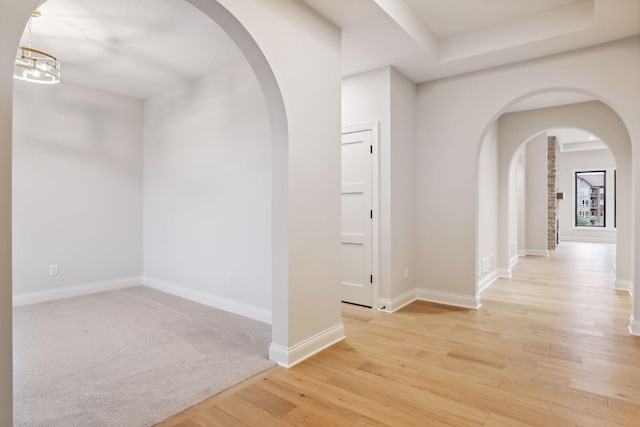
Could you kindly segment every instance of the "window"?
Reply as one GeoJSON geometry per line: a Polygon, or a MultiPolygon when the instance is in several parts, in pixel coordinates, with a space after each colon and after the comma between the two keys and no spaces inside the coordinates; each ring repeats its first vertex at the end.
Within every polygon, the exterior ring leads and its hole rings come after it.
{"type": "Polygon", "coordinates": [[[584,227],[605,227],[606,213],[606,171],[590,171],[586,172],[575,172],[576,195],[575,210],[575,226],[584,227]]]}

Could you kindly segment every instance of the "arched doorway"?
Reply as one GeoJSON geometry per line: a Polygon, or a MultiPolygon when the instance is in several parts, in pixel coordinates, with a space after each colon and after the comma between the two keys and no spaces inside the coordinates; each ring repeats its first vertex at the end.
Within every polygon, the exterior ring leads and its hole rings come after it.
{"type": "MultiPolygon", "coordinates": [[[[340,259],[339,250],[340,198],[334,193],[340,182],[340,144],[327,144],[331,140],[340,141],[340,37],[337,29],[298,3],[237,1],[216,2],[195,0],[190,2],[218,23],[238,45],[251,65],[261,85],[269,111],[272,132],[273,158],[272,230],[273,234],[273,329],[271,358],[288,367],[344,337],[338,300],[340,259]],[[324,99],[322,103],[308,101],[320,96],[324,99]],[[291,322],[291,318],[308,319],[304,322],[291,322]]],[[[0,152],[2,177],[0,181],[0,242],[0,294],[2,298],[0,339],[3,343],[0,353],[0,416],[5,424],[11,424],[11,238],[11,113],[12,71],[16,47],[29,16],[41,2],[35,1],[17,3],[7,0],[1,0],[0,33],[3,42],[0,48],[0,152]]]]}
{"type": "MultiPolygon", "coordinates": [[[[580,129],[599,136],[601,140],[606,141],[613,154],[617,166],[619,203],[617,207],[619,215],[617,225],[619,238],[616,265],[619,280],[631,280],[632,261],[631,254],[631,161],[631,143],[625,127],[615,112],[599,101],[588,102],[522,112],[503,116],[500,122],[502,142],[499,169],[500,177],[508,177],[515,154],[522,144],[533,136],[551,128],[568,127],[580,129]]],[[[499,233],[498,266],[508,270],[510,253],[513,237],[510,238],[508,225],[512,219],[508,213],[509,199],[501,196],[499,212],[507,227],[501,227],[499,233]]],[[[501,180],[499,185],[508,197],[508,182],[501,180]]]]}
{"type": "MultiPolygon", "coordinates": [[[[617,221],[616,284],[611,284],[612,288],[622,283],[632,284],[633,270],[632,204],[633,196],[631,189],[632,172],[631,155],[631,141],[626,127],[620,118],[610,107],[599,101],[588,101],[571,104],[514,112],[498,116],[487,129],[484,135],[491,135],[491,128],[499,137],[495,138],[497,149],[496,158],[498,187],[497,192],[497,241],[495,251],[497,255],[496,263],[497,271],[495,277],[509,277],[513,258],[517,256],[517,235],[514,223],[517,219],[513,210],[514,203],[510,198],[513,194],[511,177],[518,152],[527,141],[549,129],[567,127],[583,130],[597,136],[608,144],[617,164],[617,221]]],[[[482,262],[483,255],[480,251],[480,242],[478,238],[477,261],[482,262]]],[[[479,292],[484,284],[477,281],[476,288],[479,292]]],[[[526,96],[518,98],[515,102],[522,101],[526,96]]],[[[478,229],[482,229],[482,224],[478,221],[478,229]]],[[[533,97],[540,92],[529,94],[533,97]]]]}

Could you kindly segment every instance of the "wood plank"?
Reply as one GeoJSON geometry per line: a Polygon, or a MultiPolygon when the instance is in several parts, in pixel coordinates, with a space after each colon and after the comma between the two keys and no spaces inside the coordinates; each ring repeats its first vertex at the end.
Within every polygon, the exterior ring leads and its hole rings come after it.
{"type": "Polygon", "coordinates": [[[347,305],[342,308],[347,339],[289,370],[273,368],[242,384],[234,387],[161,424],[165,427],[195,427],[217,425],[421,426],[506,426],[544,425],[563,426],[640,426],[640,338],[630,336],[627,329],[631,310],[630,296],[611,290],[614,279],[610,266],[614,261],[614,245],[563,242],[549,257],[521,257],[510,279],[500,279],[482,293],[483,305],[478,311],[425,302],[415,302],[393,314],[347,305]]]}

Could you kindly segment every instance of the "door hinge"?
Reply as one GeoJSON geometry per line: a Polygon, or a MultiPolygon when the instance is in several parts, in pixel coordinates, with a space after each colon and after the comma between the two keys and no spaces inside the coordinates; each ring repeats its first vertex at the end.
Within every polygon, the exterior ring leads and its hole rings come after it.
{"type": "Polygon", "coordinates": [[[373,281],[373,275],[370,275],[370,282],[372,285],[373,281]]]}
{"type": "Polygon", "coordinates": [[[373,151],[373,147],[374,146],[370,145],[370,152],[372,155],[373,151]]]}
{"type": "Polygon", "coordinates": [[[370,219],[373,219],[373,212],[374,211],[370,210],[370,219]]]}

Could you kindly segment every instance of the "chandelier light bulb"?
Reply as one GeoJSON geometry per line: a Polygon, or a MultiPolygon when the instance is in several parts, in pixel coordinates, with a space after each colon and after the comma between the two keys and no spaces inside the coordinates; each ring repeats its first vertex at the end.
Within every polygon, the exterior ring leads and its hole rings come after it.
{"type": "Polygon", "coordinates": [[[14,70],[14,78],[25,81],[42,84],[55,84],[60,82],[60,64],[57,58],[45,52],[38,50],[32,48],[32,19],[41,16],[40,12],[36,10],[30,19],[27,27],[28,33],[28,45],[19,47],[17,52],[14,70]]]}

